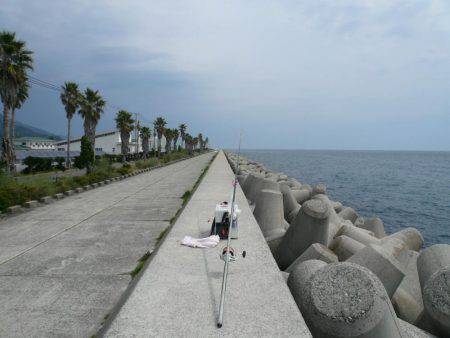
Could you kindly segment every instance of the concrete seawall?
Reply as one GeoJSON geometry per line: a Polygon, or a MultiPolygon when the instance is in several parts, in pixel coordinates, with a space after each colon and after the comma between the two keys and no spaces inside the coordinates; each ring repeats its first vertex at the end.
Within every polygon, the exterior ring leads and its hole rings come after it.
{"type": "Polygon", "coordinates": [[[209,249],[197,249],[181,246],[180,241],[186,234],[195,237],[205,237],[209,235],[215,204],[229,199],[232,187],[233,174],[223,152],[219,153],[203,180],[152,260],[146,268],[135,288],[115,317],[110,320],[103,333],[107,336],[238,336],[244,337],[257,336],[285,336],[312,337],[278,267],[240,187],[237,188],[237,203],[242,211],[239,220],[239,238],[232,241],[232,247],[240,254],[244,249],[247,253],[246,258],[239,257],[230,267],[225,307],[224,326],[220,329],[216,328],[223,266],[223,262],[219,258],[220,251],[225,244],[222,240],[218,247],[209,249]]]}

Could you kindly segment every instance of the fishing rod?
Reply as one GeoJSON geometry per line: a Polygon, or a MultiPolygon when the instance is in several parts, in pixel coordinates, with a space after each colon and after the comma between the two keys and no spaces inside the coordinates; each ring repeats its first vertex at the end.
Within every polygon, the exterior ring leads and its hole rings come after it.
{"type": "MultiPolygon", "coordinates": [[[[235,202],[237,182],[237,175],[239,171],[240,167],[240,156],[242,137],[242,132],[240,136],[238,149],[237,162],[238,163],[234,175],[233,189],[231,201],[229,227],[226,247],[224,247],[222,251],[221,258],[224,262],[224,266],[222,282],[220,303],[219,308],[219,313],[217,325],[218,328],[221,328],[223,324],[223,316],[225,297],[227,283],[229,263],[235,261],[234,249],[230,247],[230,244],[232,235],[231,233],[233,228],[237,229],[237,218],[234,217],[235,211],[235,202]]],[[[245,258],[245,250],[243,254],[245,258]]]]}

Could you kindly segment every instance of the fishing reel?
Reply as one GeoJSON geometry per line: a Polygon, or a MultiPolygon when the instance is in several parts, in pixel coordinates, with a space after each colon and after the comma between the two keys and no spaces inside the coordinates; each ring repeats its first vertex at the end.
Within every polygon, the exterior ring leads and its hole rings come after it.
{"type": "MultiPolygon", "coordinates": [[[[226,246],[224,248],[223,246],[222,252],[220,255],[220,259],[222,259],[225,263],[228,259],[229,262],[233,262],[236,261],[236,253],[234,249],[234,248],[226,246]]],[[[245,258],[246,256],[246,250],[242,251],[242,257],[245,258]]]]}

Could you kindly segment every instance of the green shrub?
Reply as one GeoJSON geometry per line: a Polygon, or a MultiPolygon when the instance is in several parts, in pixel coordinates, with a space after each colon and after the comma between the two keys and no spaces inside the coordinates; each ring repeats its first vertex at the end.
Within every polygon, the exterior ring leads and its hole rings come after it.
{"type": "Polygon", "coordinates": [[[28,166],[22,171],[27,174],[29,173],[40,172],[48,171],[52,170],[52,159],[50,158],[45,158],[28,156],[24,159],[23,163],[28,166]]]}
{"type": "Polygon", "coordinates": [[[64,171],[65,169],[65,158],[63,157],[57,157],[54,159],[57,164],[55,166],[56,169],[59,170],[64,171]]]}
{"type": "Polygon", "coordinates": [[[75,167],[80,169],[87,168],[88,172],[90,172],[94,163],[95,159],[95,154],[93,149],[90,143],[88,138],[84,135],[81,139],[81,151],[79,156],[75,158],[74,163],[75,167]]]}
{"type": "Polygon", "coordinates": [[[118,169],[117,170],[117,171],[120,175],[124,175],[128,174],[132,172],[132,166],[128,163],[124,163],[122,167],[118,169]]]}

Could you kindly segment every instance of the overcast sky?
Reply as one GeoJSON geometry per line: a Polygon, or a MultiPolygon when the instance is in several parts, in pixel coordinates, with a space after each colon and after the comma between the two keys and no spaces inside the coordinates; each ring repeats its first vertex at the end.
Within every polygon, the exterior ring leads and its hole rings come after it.
{"type": "MultiPolygon", "coordinates": [[[[35,77],[58,84],[70,80],[99,90],[110,104],[141,114],[147,123],[160,115],[165,116],[172,128],[186,121],[191,133],[204,132],[217,147],[236,147],[239,130],[244,132],[243,147],[250,148],[450,150],[450,2],[446,0],[413,1],[385,0],[323,1],[265,0],[95,1],[2,0],[0,10],[0,29],[15,31],[35,53],[35,77]]],[[[18,120],[64,135],[66,131],[65,115],[57,93],[43,88],[33,87],[30,99],[18,114],[18,120]]],[[[104,131],[114,128],[114,109],[108,108],[97,130],[104,131]]],[[[81,119],[74,122],[75,136],[82,133],[81,119]]]]}

